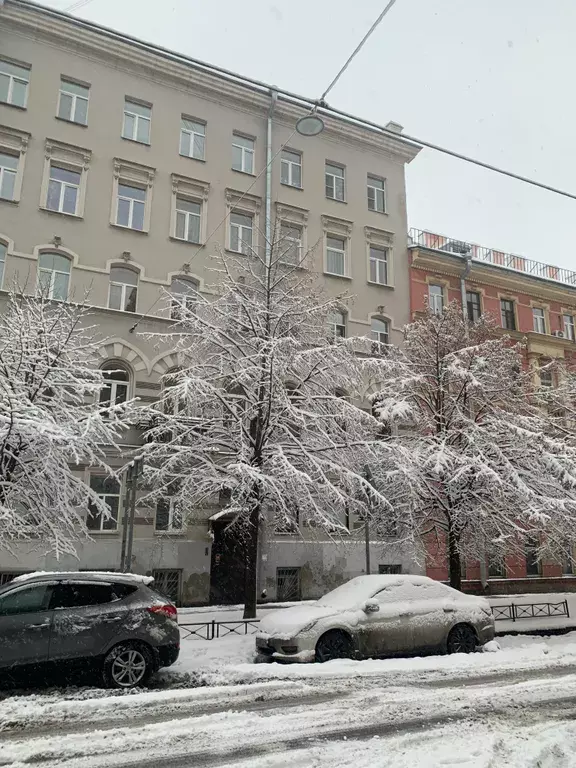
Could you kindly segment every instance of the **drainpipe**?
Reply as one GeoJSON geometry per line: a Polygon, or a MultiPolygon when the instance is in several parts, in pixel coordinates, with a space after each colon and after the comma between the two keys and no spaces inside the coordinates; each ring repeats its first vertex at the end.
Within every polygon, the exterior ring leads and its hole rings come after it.
{"type": "Polygon", "coordinates": [[[272,159],[273,155],[272,148],[272,137],[273,115],[278,95],[277,90],[271,88],[270,93],[271,101],[267,121],[267,135],[266,158],[267,164],[265,182],[265,263],[268,268],[271,263],[272,244],[271,239],[272,235],[271,228],[271,205],[272,183],[272,159]]]}

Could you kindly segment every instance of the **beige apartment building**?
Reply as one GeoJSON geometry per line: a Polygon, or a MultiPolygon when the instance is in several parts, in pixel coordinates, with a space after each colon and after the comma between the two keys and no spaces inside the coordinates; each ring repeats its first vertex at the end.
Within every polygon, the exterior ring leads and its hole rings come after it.
{"type": "MultiPolygon", "coordinates": [[[[170,350],[158,348],[142,335],[168,328],[172,303],[187,301],[195,289],[210,296],[210,257],[221,249],[264,248],[266,226],[279,226],[295,243],[295,251],[313,249],[309,267],[317,272],[328,292],[356,297],[334,322],[335,334],[374,335],[396,341],[410,316],[405,167],[419,151],[392,122],[384,130],[322,108],[325,131],[312,138],[295,132],[296,121],[311,110],[313,102],[23,0],[8,0],[0,6],[0,246],[2,290],[16,280],[32,291],[40,283],[54,299],[75,300],[88,296],[103,335],[102,364],[118,371],[110,385],[112,398],[137,397],[144,403],[156,399],[163,374],[178,365],[170,350]],[[143,314],[136,333],[130,330],[143,314]]],[[[218,590],[223,575],[234,571],[219,527],[208,519],[185,530],[172,530],[165,512],[140,510],[135,523],[133,569],[155,573],[159,582],[184,604],[234,599],[218,590]]],[[[261,552],[261,586],[270,598],[313,597],[342,580],[364,571],[364,544],[352,530],[349,543],[309,542],[290,535],[269,535],[261,552]]],[[[119,568],[124,488],[107,485],[86,466],[85,482],[96,484],[116,511],[116,519],[95,531],[79,552],[80,568],[119,568]]],[[[23,546],[17,556],[0,553],[1,574],[34,568],[79,567],[73,560],[56,564],[39,546],[23,546]]],[[[411,553],[400,549],[391,562],[373,543],[372,568],[416,570],[411,553]]],[[[138,445],[139,434],[134,430],[125,449],[138,445]]]]}

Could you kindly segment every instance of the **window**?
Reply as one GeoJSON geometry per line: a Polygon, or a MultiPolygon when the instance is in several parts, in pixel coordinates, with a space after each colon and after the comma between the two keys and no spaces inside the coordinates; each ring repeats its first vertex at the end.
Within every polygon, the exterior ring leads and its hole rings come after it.
{"type": "Polygon", "coordinates": [[[538,557],[539,541],[537,536],[531,536],[526,539],[524,548],[525,552],[526,568],[526,572],[527,576],[537,576],[541,575],[541,566],[538,557]]]}
{"type": "Polygon", "coordinates": [[[180,151],[181,155],[195,159],[204,160],[205,156],[205,142],[206,124],[182,116],[181,122],[180,151]]]}
{"type": "Polygon", "coordinates": [[[300,568],[296,567],[294,568],[277,568],[277,588],[276,599],[280,602],[297,601],[301,599],[300,578],[300,568]]]}
{"type": "Polygon", "coordinates": [[[563,314],[563,321],[564,337],[572,341],[576,340],[574,320],[574,316],[570,314],[563,314]]]}
{"type": "Polygon", "coordinates": [[[4,243],[0,242],[0,289],[3,282],[3,275],[5,267],[6,256],[7,252],[7,247],[4,243]]]}
{"type": "Polygon", "coordinates": [[[1,598],[0,601],[0,616],[34,613],[48,610],[53,586],[48,584],[42,584],[34,586],[18,589],[1,598]]]}
{"type": "Polygon", "coordinates": [[[26,107],[30,74],[30,68],[0,59],[0,101],[15,106],[26,107]]]}
{"type": "Polygon", "coordinates": [[[374,176],[368,175],[367,180],[367,189],[368,209],[375,212],[386,213],[385,187],[385,182],[384,180],[374,176]]]}
{"type": "Polygon", "coordinates": [[[151,111],[151,107],[140,104],[127,99],[125,100],[123,130],[122,137],[137,142],[148,144],[150,143],[151,111]]]}
{"type": "Polygon", "coordinates": [[[369,251],[369,256],[370,262],[369,266],[370,270],[370,282],[371,282],[383,285],[388,285],[388,251],[387,249],[370,246],[369,251]]]}
{"type": "Polygon", "coordinates": [[[109,302],[108,303],[109,308],[131,312],[136,312],[138,278],[138,274],[133,270],[128,268],[117,266],[111,266],[110,273],[109,302]]]}
{"type": "Polygon", "coordinates": [[[379,318],[372,318],[371,323],[371,339],[379,344],[389,344],[389,321],[379,318]]]}
{"type": "Polygon", "coordinates": [[[326,239],[326,273],[343,276],[347,273],[345,271],[346,265],[346,239],[335,237],[328,235],[326,239]]]}
{"type": "Polygon", "coordinates": [[[198,300],[198,283],[184,277],[173,277],[171,283],[171,319],[181,319],[186,313],[194,311],[198,300]]]}
{"type": "Polygon", "coordinates": [[[546,333],[545,318],[545,312],[543,308],[533,307],[533,325],[534,331],[538,333],[544,334],[546,333]]]}
{"type": "Polygon", "coordinates": [[[154,589],[171,600],[175,604],[179,604],[180,594],[181,570],[154,569],[152,573],[154,580],[154,589]]]}
{"type": "Polygon", "coordinates": [[[68,257],[55,253],[40,253],[38,265],[38,293],[45,298],[57,300],[66,301],[68,296],[69,284],[71,267],[71,263],[68,257]]]}
{"type": "Polygon", "coordinates": [[[173,498],[164,498],[159,501],[156,508],[155,526],[155,530],[168,532],[179,531],[183,530],[183,517],[181,511],[181,503],[173,498]]]}
{"type": "Polygon", "coordinates": [[[15,200],[15,189],[19,160],[19,156],[0,152],[0,198],[8,200],[15,200]]]}
{"type": "Polygon", "coordinates": [[[344,168],[327,162],[325,166],[325,193],[327,198],[333,199],[339,201],[345,201],[345,172],[344,168]]]}
{"type": "Polygon", "coordinates": [[[232,169],[250,174],[254,174],[254,160],[255,142],[253,139],[247,138],[238,134],[234,133],[232,147],[232,169]]]}
{"type": "Polygon", "coordinates": [[[549,389],[553,387],[553,374],[551,368],[547,367],[545,362],[539,361],[539,373],[540,387],[549,389]]]}
{"type": "Polygon", "coordinates": [[[488,561],[488,578],[506,578],[506,570],[505,561],[502,552],[499,551],[495,551],[489,554],[488,561]]]}
{"type": "Polygon", "coordinates": [[[101,405],[110,406],[120,405],[128,400],[129,380],[129,375],[127,371],[116,367],[114,363],[108,364],[103,370],[104,386],[101,388],[99,401],[101,405]]]}
{"type": "Polygon", "coordinates": [[[402,573],[402,566],[399,564],[378,564],[378,573],[388,575],[396,575],[402,573]]]}
{"type": "Polygon", "coordinates": [[[302,157],[300,153],[284,149],[281,154],[281,183],[285,185],[302,188],[302,157]]]}
{"type": "Polygon", "coordinates": [[[117,209],[116,224],[129,228],[141,231],[144,230],[145,207],[146,201],[146,190],[141,188],[118,183],[117,209]]]}
{"type": "Polygon", "coordinates": [[[444,305],[444,291],[441,285],[430,284],[429,287],[429,309],[435,314],[440,315],[443,313],[444,305]]]}
{"type": "Polygon", "coordinates": [[[58,110],[58,117],[62,119],[84,125],[87,125],[87,120],[89,97],[89,87],[62,78],[60,88],[58,110]]]}
{"type": "Polygon", "coordinates": [[[302,228],[294,224],[282,223],[280,229],[280,247],[281,255],[280,260],[291,265],[296,265],[300,264],[302,257],[302,228]]]}
{"type": "Polygon", "coordinates": [[[346,337],[346,315],[342,312],[332,312],[329,316],[329,321],[330,335],[335,339],[346,337]]]}
{"type": "Polygon", "coordinates": [[[467,314],[469,322],[474,323],[478,321],[481,315],[481,305],[480,294],[476,292],[468,291],[466,293],[467,314]]]}
{"type": "Polygon", "coordinates": [[[91,504],[89,504],[89,513],[86,521],[88,530],[93,531],[113,531],[117,530],[119,515],[121,486],[119,482],[114,478],[98,475],[92,475],[90,478],[90,487],[109,508],[109,516],[105,516],[91,504]]]}
{"type": "Polygon", "coordinates": [[[240,253],[249,254],[252,252],[253,235],[253,217],[250,215],[235,213],[230,213],[230,250],[240,253]]]}
{"type": "Polygon", "coordinates": [[[501,323],[503,328],[509,330],[516,330],[516,326],[514,306],[514,302],[511,300],[501,299],[500,303],[501,311],[501,323]]]}
{"type": "Polygon", "coordinates": [[[198,203],[187,200],[181,197],[176,197],[176,224],[175,237],[179,239],[194,243],[200,243],[201,219],[202,205],[198,203]]]}
{"type": "Polygon", "coordinates": [[[109,603],[117,598],[113,591],[112,585],[103,583],[60,583],[54,589],[54,593],[50,605],[51,609],[84,607],[104,604],[109,603]]]}
{"type": "Polygon", "coordinates": [[[76,171],[69,170],[55,165],[51,163],[46,203],[46,207],[51,210],[76,216],[81,179],[81,173],[76,171]]]}

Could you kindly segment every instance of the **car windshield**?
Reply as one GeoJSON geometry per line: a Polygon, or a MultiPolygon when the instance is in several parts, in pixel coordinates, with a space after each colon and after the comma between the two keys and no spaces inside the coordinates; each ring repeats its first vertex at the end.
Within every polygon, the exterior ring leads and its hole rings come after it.
{"type": "Polygon", "coordinates": [[[316,602],[320,605],[344,608],[351,608],[370,598],[377,590],[377,586],[373,584],[369,585],[359,580],[353,579],[328,593],[316,602]]]}

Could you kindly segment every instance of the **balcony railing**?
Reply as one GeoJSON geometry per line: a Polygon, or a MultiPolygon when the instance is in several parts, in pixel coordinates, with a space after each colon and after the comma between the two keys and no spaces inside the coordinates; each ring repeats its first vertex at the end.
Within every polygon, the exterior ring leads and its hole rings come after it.
{"type": "Polygon", "coordinates": [[[460,255],[468,257],[475,261],[481,261],[529,275],[569,285],[576,286],[576,271],[558,267],[529,259],[521,256],[504,252],[467,242],[458,240],[432,232],[412,228],[409,232],[409,244],[460,255]]]}

